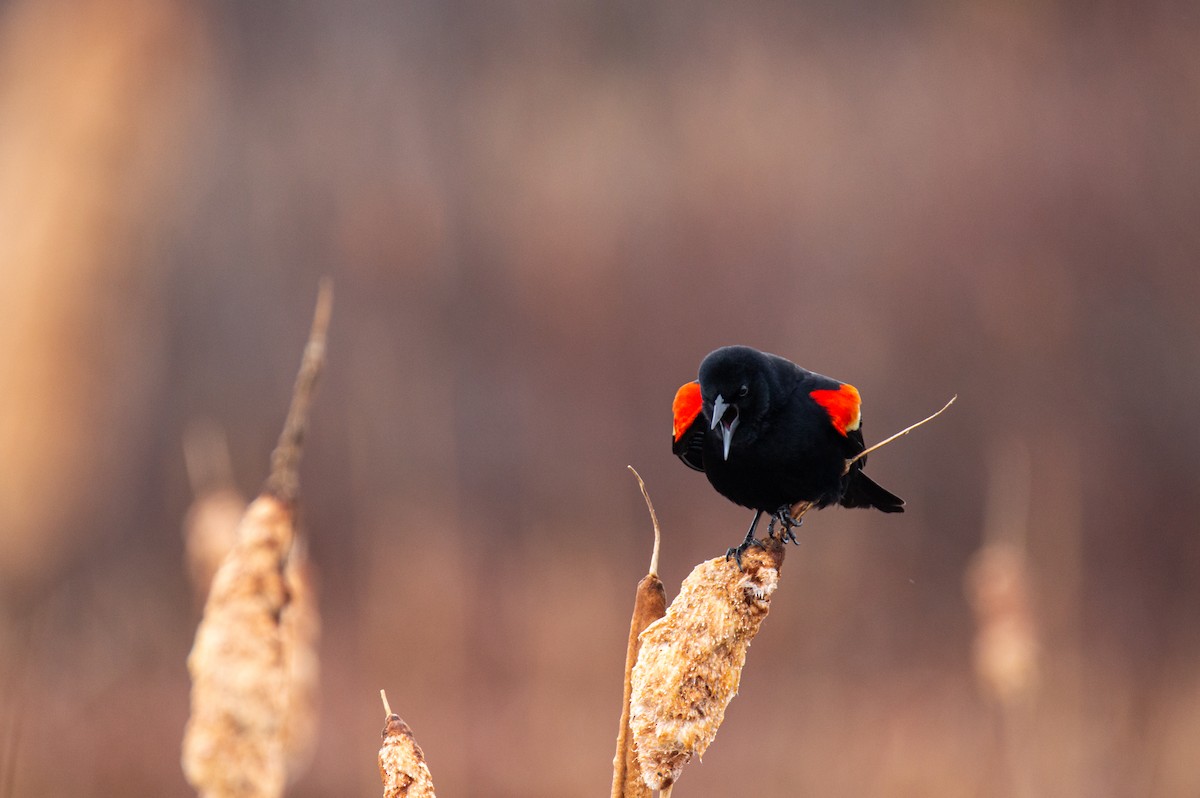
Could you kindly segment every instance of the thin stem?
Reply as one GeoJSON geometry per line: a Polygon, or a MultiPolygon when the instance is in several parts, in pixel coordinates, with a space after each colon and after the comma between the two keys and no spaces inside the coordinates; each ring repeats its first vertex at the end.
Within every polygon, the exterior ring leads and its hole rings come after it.
{"type": "Polygon", "coordinates": [[[326,335],[332,306],[332,281],[325,277],[320,283],[314,317],[293,391],[291,404],[277,445],[271,456],[271,470],[264,491],[284,501],[294,502],[299,496],[299,465],[309,409],[316,384],[325,362],[326,335]]]}
{"type": "Polygon", "coordinates": [[[634,475],[637,480],[642,493],[648,508],[651,518],[655,537],[651,561],[648,573],[657,577],[658,575],[658,568],[661,537],[661,533],[659,524],[654,507],[649,496],[644,482],[635,468],[632,465],[626,466],[634,475]]]}
{"type": "Polygon", "coordinates": [[[852,465],[872,452],[890,443],[896,439],[905,435],[937,417],[952,405],[958,399],[956,394],[939,410],[926,418],[877,443],[861,452],[854,457],[846,461],[845,472],[848,472],[852,465]]]}

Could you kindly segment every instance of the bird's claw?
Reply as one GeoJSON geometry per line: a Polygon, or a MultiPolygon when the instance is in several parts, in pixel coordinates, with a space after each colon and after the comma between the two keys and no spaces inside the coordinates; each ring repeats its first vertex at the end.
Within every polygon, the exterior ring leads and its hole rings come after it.
{"type": "Polygon", "coordinates": [[[765,545],[760,541],[752,537],[745,540],[737,546],[728,549],[725,556],[727,562],[731,557],[734,558],[738,566],[739,570],[744,570],[741,558],[744,553],[752,546],[765,549],[765,545]]]}
{"type": "Polygon", "coordinates": [[[777,522],[782,526],[781,539],[785,542],[790,542],[798,545],[799,542],[793,531],[794,528],[801,526],[803,520],[792,517],[790,507],[785,505],[772,514],[770,518],[768,527],[769,535],[774,536],[774,529],[777,522]]]}

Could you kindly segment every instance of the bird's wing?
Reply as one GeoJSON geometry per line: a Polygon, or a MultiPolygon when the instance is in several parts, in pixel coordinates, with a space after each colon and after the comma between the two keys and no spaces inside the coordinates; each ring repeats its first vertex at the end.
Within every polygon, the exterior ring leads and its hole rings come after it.
{"type": "Polygon", "coordinates": [[[845,437],[861,428],[860,398],[859,393],[854,386],[842,383],[837,388],[812,390],[809,394],[828,414],[831,422],[836,430],[845,437]]]}
{"type": "MultiPolygon", "coordinates": [[[[845,440],[844,450],[848,459],[862,451],[865,447],[862,431],[861,418],[861,399],[855,386],[837,382],[836,387],[819,389],[810,391],[809,396],[825,410],[833,427],[845,440]]],[[[856,464],[860,469],[865,463],[865,457],[856,464]]]]}
{"type": "Polygon", "coordinates": [[[704,414],[700,388],[698,381],[692,381],[679,388],[673,402],[673,438],[672,451],[689,467],[698,471],[704,471],[702,452],[707,419],[704,414]]]}

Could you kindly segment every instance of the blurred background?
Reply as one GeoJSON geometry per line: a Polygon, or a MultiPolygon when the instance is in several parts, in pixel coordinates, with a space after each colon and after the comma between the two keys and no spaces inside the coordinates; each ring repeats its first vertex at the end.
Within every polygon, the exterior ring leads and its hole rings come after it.
{"type": "Polygon", "coordinates": [[[0,14],[0,794],[20,796],[189,796],[178,754],[189,701],[185,663],[201,608],[186,577],[182,526],[196,493],[218,488],[257,494],[284,416],[321,275],[336,281],[328,362],[306,445],[302,514],[319,579],[323,620],[320,741],[290,796],[378,794],[379,688],[414,729],[444,796],[602,795],[608,789],[633,588],[648,564],[652,528],[627,463],[643,473],[664,529],[662,574],[670,596],[693,565],[738,541],[750,519],[669,454],[670,399],[711,348],[746,342],[859,386],[871,442],[960,397],[947,415],[871,457],[870,474],[909,501],[904,516],[833,510],[809,516],[716,743],[682,778],[683,795],[965,796],[1194,796],[1200,793],[1200,540],[1195,519],[1200,483],[1200,16],[1194,3],[921,2],[382,2],[258,4],[164,0],[6,0],[0,14]],[[184,441],[201,439],[217,464],[188,468],[184,441]]]}

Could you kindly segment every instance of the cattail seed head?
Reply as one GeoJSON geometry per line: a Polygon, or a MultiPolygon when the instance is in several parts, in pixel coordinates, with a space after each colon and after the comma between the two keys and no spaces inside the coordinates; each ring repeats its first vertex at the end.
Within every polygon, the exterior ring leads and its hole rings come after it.
{"type": "Polygon", "coordinates": [[[1030,690],[1037,680],[1039,645],[1027,563],[1023,552],[1013,544],[993,543],[985,546],[975,555],[967,574],[966,587],[977,620],[977,632],[973,649],[975,669],[981,684],[995,699],[1004,702],[1012,701],[1030,690]]]}
{"type": "Polygon", "coordinates": [[[384,798],[435,798],[434,787],[422,750],[416,742],[411,729],[396,713],[390,713],[387,718],[383,734],[383,743],[377,756],[384,790],[384,798]]]}
{"type": "Polygon", "coordinates": [[[641,635],[641,648],[632,677],[631,724],[644,782],[658,791],[673,784],[693,756],[702,756],[715,736],[731,698],[737,693],[747,649],[769,610],[770,599],[778,585],[783,556],[782,543],[772,539],[766,549],[752,548],[742,556],[742,569],[734,561],[719,558],[700,563],[684,581],[681,590],[663,618],[650,625],[641,635]]]}
{"type": "Polygon", "coordinates": [[[242,522],[237,542],[217,572],[187,665],[192,679],[191,715],[183,743],[183,767],[188,781],[205,798],[273,798],[282,794],[285,778],[284,726],[287,707],[286,647],[280,621],[290,599],[285,573],[287,557],[295,538],[292,508],[272,497],[263,495],[250,505],[242,522]]]}

